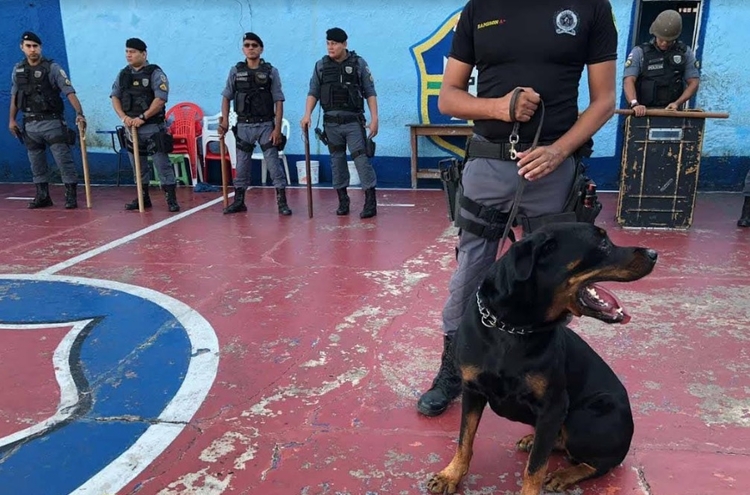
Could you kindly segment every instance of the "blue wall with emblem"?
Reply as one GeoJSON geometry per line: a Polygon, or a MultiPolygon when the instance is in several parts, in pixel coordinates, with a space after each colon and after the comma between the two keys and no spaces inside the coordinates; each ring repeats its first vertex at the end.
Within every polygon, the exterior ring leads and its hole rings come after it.
{"type": "MultiPolygon", "coordinates": [[[[301,159],[304,148],[299,122],[303,112],[308,83],[314,62],[325,54],[325,30],[336,25],[349,32],[349,46],[365,58],[371,66],[379,96],[380,126],[374,163],[381,187],[410,187],[408,123],[443,118],[425,109],[425,92],[439,88],[439,80],[423,81],[423,71],[439,70],[452,32],[439,29],[465,4],[457,0],[434,0],[427,9],[423,3],[389,3],[387,8],[376,8],[372,2],[356,0],[343,4],[334,1],[226,2],[207,3],[201,0],[187,0],[178,5],[167,2],[153,4],[84,0],[48,0],[32,3],[0,0],[5,15],[0,20],[3,36],[0,63],[9,79],[12,64],[21,58],[17,40],[25,29],[37,30],[44,42],[44,54],[58,59],[68,71],[88,116],[89,130],[87,137],[93,181],[100,183],[114,183],[117,161],[106,136],[93,131],[112,129],[119,123],[108,97],[113,80],[124,63],[124,40],[134,35],[148,43],[150,61],[163,67],[171,81],[169,106],[182,100],[198,103],[207,115],[219,112],[220,95],[229,67],[241,58],[241,34],[246,31],[256,31],[265,41],[264,57],[279,68],[286,97],[285,117],[293,124],[287,150],[293,182],[296,178],[295,161],[301,159]],[[424,52],[422,65],[414,48],[426,43],[435,45],[424,52]]],[[[707,121],[699,186],[703,190],[739,190],[750,163],[748,104],[739,89],[746,86],[749,78],[744,54],[750,35],[744,27],[750,20],[750,6],[728,0],[712,0],[704,6],[699,56],[703,65],[701,86],[695,105],[709,111],[729,111],[730,119],[707,121]]],[[[623,118],[615,117],[596,135],[591,174],[604,190],[618,188],[623,118]]],[[[6,131],[0,137],[0,181],[30,181],[30,173],[24,150],[6,131]]],[[[611,0],[620,35],[618,58],[618,91],[621,95],[622,65],[634,41],[631,35],[635,1],[611,0]]],[[[420,167],[433,167],[436,161],[451,153],[420,137],[420,167]]],[[[311,136],[311,151],[321,163],[321,184],[331,181],[327,149],[311,136]]],[[[0,101],[7,112],[9,80],[0,88],[0,101]]],[[[580,93],[580,107],[585,108],[588,97],[585,74],[580,93]]],[[[132,184],[132,173],[127,165],[122,179],[132,184]]],[[[419,186],[438,187],[437,181],[422,181],[419,186]]],[[[257,185],[260,167],[256,162],[253,179],[257,185]]]]}

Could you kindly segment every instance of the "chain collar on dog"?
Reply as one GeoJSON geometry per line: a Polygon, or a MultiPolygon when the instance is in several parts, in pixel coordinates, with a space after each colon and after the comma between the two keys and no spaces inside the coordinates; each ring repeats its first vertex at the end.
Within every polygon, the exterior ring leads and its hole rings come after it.
{"type": "Polygon", "coordinates": [[[568,324],[572,319],[572,315],[568,314],[564,314],[559,318],[551,322],[548,322],[540,326],[527,325],[519,327],[511,326],[500,320],[485,307],[481,299],[478,290],[476,294],[477,306],[481,317],[481,321],[484,326],[488,328],[495,328],[508,333],[516,335],[527,335],[544,331],[550,331],[562,324],[568,324]]]}
{"type": "Polygon", "coordinates": [[[489,328],[495,328],[512,334],[523,335],[533,333],[532,327],[528,326],[520,327],[515,327],[508,325],[502,321],[501,321],[486,308],[482,302],[478,290],[476,296],[477,304],[481,317],[481,321],[483,325],[489,328]]]}

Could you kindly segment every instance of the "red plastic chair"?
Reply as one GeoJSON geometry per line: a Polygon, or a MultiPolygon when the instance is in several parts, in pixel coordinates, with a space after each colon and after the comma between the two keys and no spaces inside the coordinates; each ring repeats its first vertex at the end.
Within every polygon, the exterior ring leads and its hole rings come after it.
{"type": "Polygon", "coordinates": [[[175,105],[166,112],[166,119],[169,131],[174,139],[174,148],[171,154],[184,154],[188,156],[190,160],[191,174],[194,180],[199,180],[198,171],[199,171],[198,148],[197,142],[202,133],[202,120],[204,115],[202,109],[194,103],[186,102],[182,102],[175,105]]]}

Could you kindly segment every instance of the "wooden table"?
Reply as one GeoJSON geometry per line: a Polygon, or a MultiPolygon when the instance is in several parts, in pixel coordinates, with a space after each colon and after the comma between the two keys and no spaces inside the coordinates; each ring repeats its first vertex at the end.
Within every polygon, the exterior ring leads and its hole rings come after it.
{"type": "Polygon", "coordinates": [[[418,136],[471,136],[473,132],[473,125],[461,124],[422,124],[415,123],[406,125],[410,128],[411,154],[411,180],[412,188],[416,190],[418,178],[440,178],[440,174],[438,169],[418,169],[418,136]]]}

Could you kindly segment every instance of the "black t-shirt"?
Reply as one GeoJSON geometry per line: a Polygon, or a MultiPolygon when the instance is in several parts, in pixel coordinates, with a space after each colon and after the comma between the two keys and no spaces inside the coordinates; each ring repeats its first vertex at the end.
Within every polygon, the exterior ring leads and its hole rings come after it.
{"type": "MultiPolygon", "coordinates": [[[[540,94],[545,106],[545,115],[540,141],[553,141],[568,131],[578,118],[578,89],[584,65],[617,59],[617,31],[609,0],[536,0],[532,2],[520,0],[469,0],[462,12],[455,31],[449,56],[476,67],[478,73],[477,96],[488,98],[504,96],[518,86],[530,87],[540,94]]],[[[497,120],[475,120],[475,133],[493,141],[506,142],[514,124],[497,120]]],[[[540,114],[538,109],[532,121],[519,125],[520,142],[532,142],[540,114]]]]}

